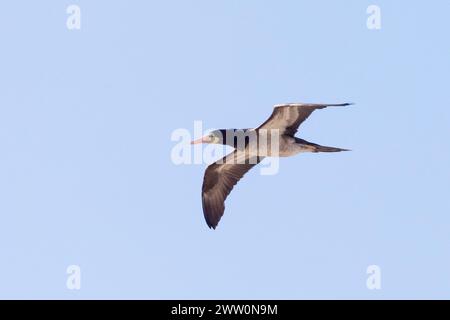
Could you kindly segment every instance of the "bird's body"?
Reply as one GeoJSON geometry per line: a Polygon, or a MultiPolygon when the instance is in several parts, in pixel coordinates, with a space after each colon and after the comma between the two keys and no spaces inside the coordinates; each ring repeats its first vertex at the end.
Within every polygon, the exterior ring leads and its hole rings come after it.
{"type": "Polygon", "coordinates": [[[228,145],[236,149],[223,158],[208,166],[205,172],[202,190],[202,200],[204,215],[208,226],[215,229],[224,212],[224,202],[234,186],[243,176],[247,172],[266,157],[290,157],[302,152],[331,152],[348,151],[345,149],[323,146],[295,137],[295,133],[302,122],[307,119],[314,110],[321,109],[331,106],[346,106],[350,103],[340,104],[296,104],[276,105],[270,118],[256,129],[224,129],[218,130],[192,143],[212,143],[228,145]]]}

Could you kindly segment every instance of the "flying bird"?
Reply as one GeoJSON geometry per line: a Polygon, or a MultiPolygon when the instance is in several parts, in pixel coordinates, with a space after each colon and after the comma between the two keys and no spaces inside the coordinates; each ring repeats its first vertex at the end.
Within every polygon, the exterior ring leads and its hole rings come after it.
{"type": "Polygon", "coordinates": [[[286,104],[275,105],[271,116],[261,125],[255,129],[222,129],[216,130],[197,140],[192,141],[191,144],[206,143],[220,144],[232,146],[235,150],[223,158],[208,166],[205,172],[202,189],[202,201],[203,211],[206,222],[209,227],[215,229],[224,213],[225,207],[225,200],[238,181],[252,168],[266,157],[288,157],[303,152],[337,152],[350,150],[340,148],[324,146],[306,141],[295,136],[301,123],[305,121],[316,109],[323,109],[327,107],[345,107],[352,103],[334,104],[316,104],[290,103],[286,104]]]}

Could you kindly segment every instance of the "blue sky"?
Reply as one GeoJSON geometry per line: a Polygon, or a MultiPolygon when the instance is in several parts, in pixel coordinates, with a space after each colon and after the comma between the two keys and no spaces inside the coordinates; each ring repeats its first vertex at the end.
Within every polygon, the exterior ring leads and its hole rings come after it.
{"type": "Polygon", "coordinates": [[[349,298],[371,299],[390,298],[450,298],[450,169],[450,97],[448,87],[450,71],[449,2],[441,0],[431,4],[406,1],[113,1],[8,1],[0,12],[0,31],[2,42],[0,80],[0,195],[0,298],[111,298],[237,298],[272,299],[349,298]],[[319,110],[302,126],[299,136],[315,143],[352,149],[352,152],[336,154],[304,154],[281,161],[278,175],[261,176],[258,170],[250,171],[228,198],[225,215],[216,231],[209,230],[203,220],[200,192],[205,165],[173,165],[169,154],[176,143],[170,140],[173,129],[184,128],[193,131],[194,120],[201,120],[206,128],[244,128],[257,126],[269,116],[274,104],[286,102],[349,102],[358,103],[350,108],[319,110]],[[81,30],[66,29],[66,8],[73,3],[81,8],[81,30]],[[70,264],[81,267],[81,290],[68,290],[66,269],[70,264]],[[366,269],[370,264],[381,267],[381,290],[368,290],[366,269]],[[366,7],[374,4],[381,8],[381,30],[368,30],[366,7]]]}

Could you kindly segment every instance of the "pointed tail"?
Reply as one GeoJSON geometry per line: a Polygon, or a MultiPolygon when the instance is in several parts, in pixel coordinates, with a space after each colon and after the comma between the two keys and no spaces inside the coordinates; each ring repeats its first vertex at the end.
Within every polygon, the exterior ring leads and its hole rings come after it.
{"type": "Polygon", "coordinates": [[[308,148],[310,152],[335,152],[348,151],[352,151],[348,149],[347,149],[332,147],[319,145],[319,144],[312,143],[305,140],[299,138],[295,138],[297,143],[307,147],[308,148]]]}
{"type": "Polygon", "coordinates": [[[333,147],[324,146],[318,145],[314,145],[314,143],[312,147],[314,148],[312,152],[336,152],[347,151],[351,151],[348,149],[339,148],[333,147]]]}

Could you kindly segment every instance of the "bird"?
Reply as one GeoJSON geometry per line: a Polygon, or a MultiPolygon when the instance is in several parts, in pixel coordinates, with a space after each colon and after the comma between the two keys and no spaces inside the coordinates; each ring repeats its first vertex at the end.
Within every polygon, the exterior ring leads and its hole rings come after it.
{"type": "Polygon", "coordinates": [[[191,144],[209,143],[227,145],[233,147],[234,151],[208,166],[205,171],[202,188],[202,206],[205,220],[209,228],[216,229],[225,211],[225,201],[233,188],[246,173],[266,157],[290,157],[302,152],[332,152],[351,151],[347,149],[324,146],[306,141],[295,136],[300,125],[316,110],[331,107],[345,107],[354,103],[327,104],[295,103],[275,104],[271,116],[256,129],[221,129],[215,130],[204,136],[191,142],[191,144]]]}

